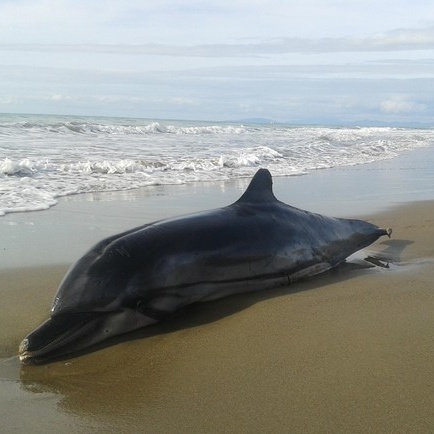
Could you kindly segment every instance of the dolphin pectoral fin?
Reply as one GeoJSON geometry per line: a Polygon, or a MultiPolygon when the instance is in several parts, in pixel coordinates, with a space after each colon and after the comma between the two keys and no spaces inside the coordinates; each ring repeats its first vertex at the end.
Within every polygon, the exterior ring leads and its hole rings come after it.
{"type": "Polygon", "coordinates": [[[331,269],[332,267],[331,263],[326,262],[322,262],[302,269],[290,275],[288,275],[288,279],[289,283],[299,280],[303,278],[310,277],[324,272],[331,269]]]}
{"type": "Polygon", "coordinates": [[[377,267],[389,269],[390,267],[389,263],[382,260],[374,256],[369,255],[363,260],[371,264],[375,267],[376,266],[377,267]]]}
{"type": "Polygon", "coordinates": [[[179,295],[175,294],[165,294],[153,298],[149,300],[139,302],[136,307],[136,311],[146,317],[153,319],[157,322],[162,320],[170,316],[186,303],[181,300],[184,298],[179,295]]]}

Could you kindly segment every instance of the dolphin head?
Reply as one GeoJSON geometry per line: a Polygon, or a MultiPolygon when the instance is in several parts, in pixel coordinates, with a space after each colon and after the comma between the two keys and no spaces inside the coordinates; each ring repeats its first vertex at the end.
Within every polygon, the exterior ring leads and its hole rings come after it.
{"type": "Polygon", "coordinates": [[[113,336],[119,335],[156,322],[156,320],[141,312],[138,303],[134,282],[129,285],[127,276],[134,276],[134,263],[128,259],[128,253],[122,240],[108,243],[101,242],[90,251],[75,264],[64,277],[55,296],[51,311],[51,317],[26,337],[21,343],[19,350],[19,357],[22,363],[44,363],[52,359],[84,349],[113,336]],[[123,291],[118,290],[123,287],[123,291]]]}

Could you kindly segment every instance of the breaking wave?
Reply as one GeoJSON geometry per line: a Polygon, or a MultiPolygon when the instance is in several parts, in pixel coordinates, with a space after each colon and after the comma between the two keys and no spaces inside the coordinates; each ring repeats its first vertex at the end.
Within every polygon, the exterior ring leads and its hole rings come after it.
{"type": "Polygon", "coordinates": [[[429,129],[296,127],[281,125],[244,125],[238,124],[148,121],[127,119],[35,117],[22,118],[18,117],[0,121],[0,215],[10,212],[44,209],[57,204],[57,197],[85,192],[124,190],[159,184],[175,184],[199,181],[212,181],[251,176],[258,167],[268,167],[275,176],[302,175],[315,170],[347,165],[365,164],[384,159],[393,158],[402,152],[434,144],[434,131],[429,129]]]}

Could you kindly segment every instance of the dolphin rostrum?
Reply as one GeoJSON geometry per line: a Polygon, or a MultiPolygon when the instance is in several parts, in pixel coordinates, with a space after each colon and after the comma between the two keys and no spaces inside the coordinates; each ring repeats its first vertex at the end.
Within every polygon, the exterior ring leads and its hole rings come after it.
{"type": "Polygon", "coordinates": [[[217,299],[233,294],[255,291],[288,284],[300,278],[314,275],[334,267],[353,253],[371,244],[381,236],[390,235],[390,231],[360,220],[332,218],[294,208],[276,199],[272,191],[272,179],[269,170],[259,169],[241,199],[226,207],[181,217],[161,220],[110,237],[100,242],[74,264],[62,281],[54,300],[50,318],[24,339],[20,345],[19,356],[22,363],[41,363],[88,347],[107,338],[134,330],[162,320],[181,308],[192,303],[217,299]]]}

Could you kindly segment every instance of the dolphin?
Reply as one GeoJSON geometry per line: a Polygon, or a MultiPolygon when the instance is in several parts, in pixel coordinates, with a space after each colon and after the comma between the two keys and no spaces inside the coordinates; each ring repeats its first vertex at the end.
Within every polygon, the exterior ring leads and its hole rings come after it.
{"type": "Polygon", "coordinates": [[[272,190],[272,177],[267,169],[259,169],[242,196],[234,203],[225,207],[180,217],[160,220],[107,238],[97,244],[72,266],[65,276],[54,299],[50,318],[24,339],[19,347],[19,357],[22,363],[44,363],[91,346],[108,338],[156,323],[189,304],[217,299],[234,294],[260,290],[289,284],[295,280],[323,272],[341,263],[351,254],[371,244],[381,236],[390,234],[391,230],[382,229],[365,221],[327,217],[295,208],[276,199],[272,190]]]}

